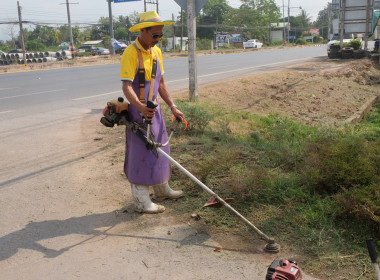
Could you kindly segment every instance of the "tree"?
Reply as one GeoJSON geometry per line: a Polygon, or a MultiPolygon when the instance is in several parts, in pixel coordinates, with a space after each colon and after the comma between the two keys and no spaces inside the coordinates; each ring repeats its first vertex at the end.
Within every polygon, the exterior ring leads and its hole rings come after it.
{"type": "Polygon", "coordinates": [[[309,28],[311,25],[311,18],[304,9],[302,9],[300,14],[299,15],[295,17],[295,22],[297,23],[297,27],[305,28],[309,28]]]}
{"type": "MultiPolygon", "coordinates": [[[[219,24],[223,23],[223,16],[227,14],[232,8],[228,4],[226,0],[209,0],[202,9],[202,13],[198,16],[197,21],[200,24],[214,24],[218,23],[219,24]]],[[[200,28],[197,28],[197,37],[202,38],[207,38],[212,39],[214,35],[215,28],[213,27],[211,28],[204,27],[200,28]]]]}
{"type": "Polygon", "coordinates": [[[33,39],[35,40],[30,40],[26,42],[25,48],[29,51],[36,51],[41,52],[46,50],[46,46],[38,39],[33,39]]]}
{"type": "MultiPolygon", "coordinates": [[[[323,36],[326,40],[328,37],[328,27],[329,21],[328,16],[329,18],[329,11],[328,13],[329,6],[327,5],[323,10],[319,11],[318,16],[316,20],[313,24],[316,27],[320,29],[323,36]]],[[[339,16],[338,12],[334,11],[331,11],[331,20],[339,17],[339,16]]]]}
{"type": "Polygon", "coordinates": [[[232,9],[229,13],[224,16],[224,22],[226,25],[243,27],[241,28],[245,29],[244,35],[247,39],[256,38],[264,40],[268,37],[269,27],[269,23],[278,21],[280,14],[279,10],[274,1],[275,0],[242,0],[243,4],[237,9],[232,9]]]}

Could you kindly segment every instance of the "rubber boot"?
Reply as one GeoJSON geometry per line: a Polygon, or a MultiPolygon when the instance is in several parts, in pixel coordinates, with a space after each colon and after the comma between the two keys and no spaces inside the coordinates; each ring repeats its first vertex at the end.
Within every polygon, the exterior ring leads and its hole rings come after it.
{"type": "Polygon", "coordinates": [[[165,199],[176,199],[181,197],[185,195],[184,194],[183,191],[177,191],[173,190],[170,188],[168,183],[166,183],[161,185],[155,186],[153,188],[154,193],[153,198],[157,201],[161,201],[165,199]]]}
{"type": "Polygon", "coordinates": [[[132,195],[133,197],[135,209],[136,212],[153,214],[165,212],[165,207],[161,205],[156,204],[151,201],[149,193],[149,186],[131,184],[132,195]]]}

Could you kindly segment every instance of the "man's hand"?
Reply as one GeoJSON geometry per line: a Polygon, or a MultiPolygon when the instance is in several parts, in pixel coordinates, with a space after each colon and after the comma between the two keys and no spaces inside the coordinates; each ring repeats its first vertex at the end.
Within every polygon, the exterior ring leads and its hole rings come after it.
{"type": "Polygon", "coordinates": [[[176,118],[179,118],[182,122],[184,119],[184,114],[176,107],[174,107],[171,109],[173,114],[176,118]]]}
{"type": "Polygon", "coordinates": [[[147,105],[143,104],[141,104],[140,110],[139,110],[146,120],[151,121],[154,116],[155,112],[156,114],[156,109],[154,108],[148,108],[147,105]]]}

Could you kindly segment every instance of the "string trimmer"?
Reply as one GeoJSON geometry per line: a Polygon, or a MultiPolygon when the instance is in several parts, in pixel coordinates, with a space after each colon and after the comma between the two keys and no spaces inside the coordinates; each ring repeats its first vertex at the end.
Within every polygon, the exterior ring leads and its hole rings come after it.
{"type": "MultiPolygon", "coordinates": [[[[120,97],[118,99],[107,102],[107,105],[103,111],[103,117],[100,119],[102,124],[108,127],[112,127],[115,125],[125,125],[143,141],[147,149],[154,151],[158,157],[158,153],[165,157],[173,164],[177,167],[204,190],[211,195],[211,199],[205,204],[205,207],[220,207],[224,206],[251,228],[260,236],[260,238],[266,241],[265,251],[274,253],[278,253],[280,249],[280,244],[275,243],[274,239],[269,237],[261,231],[254,225],[230,205],[223,199],[198,179],[160,148],[169,144],[169,142],[180,120],[176,118],[176,120],[173,124],[173,126],[170,130],[170,134],[166,143],[156,143],[154,137],[150,130],[150,124],[146,125],[130,121],[128,115],[128,103],[124,102],[124,98],[120,97]]],[[[154,108],[157,106],[155,102],[149,100],[146,105],[150,108],[154,108]]]]}

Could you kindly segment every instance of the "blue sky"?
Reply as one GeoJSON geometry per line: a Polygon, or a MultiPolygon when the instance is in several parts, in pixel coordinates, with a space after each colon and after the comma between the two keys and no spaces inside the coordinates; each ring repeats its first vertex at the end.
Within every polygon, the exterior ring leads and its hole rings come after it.
{"type": "MultiPolygon", "coordinates": [[[[67,17],[66,0],[19,0],[22,11],[22,16],[24,20],[62,24],[67,23],[67,17]]],[[[96,23],[100,16],[108,17],[108,4],[106,0],[70,0],[70,10],[72,23],[96,23]]],[[[327,0],[290,0],[290,7],[302,7],[314,21],[319,11],[323,9],[329,1],[327,0]]],[[[2,0],[0,6],[0,22],[18,21],[17,4],[17,0],[2,0]]],[[[113,15],[129,15],[135,11],[143,13],[144,7],[143,1],[135,1],[124,3],[113,3],[112,6],[113,15]]],[[[159,12],[161,16],[166,19],[171,19],[173,12],[175,16],[180,12],[180,7],[172,0],[159,0],[159,12]]],[[[19,31],[18,25],[6,25],[0,24],[0,40],[7,40],[11,37],[8,35],[12,32],[17,35],[19,31]]],[[[234,7],[239,7],[241,2],[238,0],[228,0],[229,4],[234,7]]],[[[299,14],[299,9],[295,8],[290,8],[290,16],[299,14]]],[[[284,0],[285,10],[285,16],[287,16],[287,10],[288,0],[284,0]]],[[[282,7],[283,0],[276,0],[277,5],[282,7]]],[[[155,6],[148,4],[147,9],[151,10],[155,9],[155,6]]]]}

